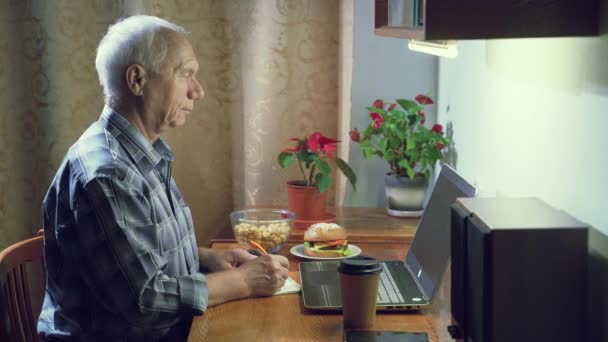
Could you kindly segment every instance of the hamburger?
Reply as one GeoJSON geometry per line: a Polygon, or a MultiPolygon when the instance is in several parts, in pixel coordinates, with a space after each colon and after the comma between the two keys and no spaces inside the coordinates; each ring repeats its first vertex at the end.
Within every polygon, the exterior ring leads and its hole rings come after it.
{"type": "Polygon", "coordinates": [[[340,226],[334,223],[317,223],[310,226],[304,234],[304,254],[314,257],[328,258],[343,257],[348,256],[350,253],[348,247],[346,230],[340,226]]]}

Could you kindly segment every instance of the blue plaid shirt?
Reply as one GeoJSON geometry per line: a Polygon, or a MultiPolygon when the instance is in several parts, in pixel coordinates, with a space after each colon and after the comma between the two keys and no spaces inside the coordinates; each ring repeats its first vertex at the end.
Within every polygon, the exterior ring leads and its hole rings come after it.
{"type": "Polygon", "coordinates": [[[191,213],[171,176],[172,153],[160,137],[153,145],[123,116],[106,107],[99,120],[90,126],[69,150],[56,175],[43,202],[43,215],[47,285],[42,311],[38,321],[38,332],[49,340],[64,339],[83,341],[102,341],[177,340],[185,338],[193,315],[206,311],[208,296],[206,278],[199,270],[198,250],[193,229],[191,213]]]}

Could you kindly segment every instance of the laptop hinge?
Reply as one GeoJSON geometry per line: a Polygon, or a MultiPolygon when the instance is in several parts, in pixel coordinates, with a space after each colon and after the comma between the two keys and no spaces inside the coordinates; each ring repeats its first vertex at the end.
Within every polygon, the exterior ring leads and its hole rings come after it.
{"type": "Polygon", "coordinates": [[[430,302],[430,299],[425,292],[417,277],[413,272],[409,266],[406,262],[403,262],[403,263],[405,267],[411,275],[415,282],[420,292],[422,293],[423,299],[427,301],[428,302],[430,302]]]}

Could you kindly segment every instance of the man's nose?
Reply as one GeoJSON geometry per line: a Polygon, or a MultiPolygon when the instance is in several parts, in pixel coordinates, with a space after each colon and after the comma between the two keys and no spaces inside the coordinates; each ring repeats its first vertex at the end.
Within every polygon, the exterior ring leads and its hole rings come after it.
{"type": "Polygon", "coordinates": [[[189,91],[189,98],[196,100],[202,99],[204,96],[204,91],[201,85],[197,79],[193,77],[193,81],[191,83],[189,91]]]}

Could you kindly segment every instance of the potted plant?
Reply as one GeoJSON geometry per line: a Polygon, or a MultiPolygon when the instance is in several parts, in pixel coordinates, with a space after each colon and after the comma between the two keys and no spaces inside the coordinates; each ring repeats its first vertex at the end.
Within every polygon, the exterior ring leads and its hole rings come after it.
{"type": "Polygon", "coordinates": [[[297,143],[294,147],[284,149],[278,156],[278,163],[283,169],[291,166],[295,160],[303,179],[288,181],[288,208],[296,214],[296,220],[305,220],[309,221],[322,220],[326,213],[327,191],[331,184],[332,163],[346,176],[352,186],[356,189],[356,177],[350,166],[343,160],[335,156],[337,141],[324,136],[319,132],[314,132],[310,136],[302,138],[291,138],[297,143]]]}
{"type": "Polygon", "coordinates": [[[366,107],[370,114],[371,122],[362,134],[355,127],[350,133],[351,139],[359,144],[365,159],[371,159],[374,155],[382,158],[388,162],[390,170],[385,177],[385,191],[387,199],[387,210],[389,214],[403,216],[420,214],[423,208],[423,203],[428,187],[430,176],[436,162],[443,159],[442,149],[450,142],[444,135],[442,124],[436,124],[429,128],[424,125],[426,120],[423,107],[434,103],[430,97],[423,95],[416,95],[415,100],[405,99],[398,99],[393,103],[386,103],[382,100],[376,100],[371,107],[366,107]]]}

